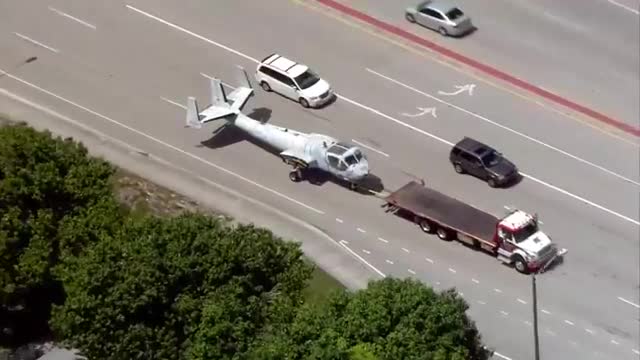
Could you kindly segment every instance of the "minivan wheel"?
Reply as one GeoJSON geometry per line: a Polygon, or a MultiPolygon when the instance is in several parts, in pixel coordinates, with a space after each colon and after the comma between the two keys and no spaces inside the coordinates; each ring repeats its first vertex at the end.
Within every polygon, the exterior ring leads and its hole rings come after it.
{"type": "Polygon", "coordinates": [[[299,103],[300,103],[302,107],[306,108],[310,108],[308,107],[310,106],[307,100],[303,98],[301,98],[299,99],[299,103]]]}
{"type": "Polygon", "coordinates": [[[410,22],[411,23],[415,23],[415,19],[413,15],[407,13],[406,15],[405,13],[405,16],[406,20],[410,22]]]}
{"type": "Polygon", "coordinates": [[[448,36],[448,33],[445,28],[441,27],[438,30],[439,33],[443,36],[448,36]]]}
{"type": "Polygon", "coordinates": [[[271,88],[270,88],[269,84],[264,81],[262,81],[260,85],[261,85],[262,89],[267,92],[271,92],[271,88]]]}
{"type": "Polygon", "coordinates": [[[463,174],[464,172],[464,170],[461,165],[456,163],[454,166],[455,171],[459,174],[463,174]]]}

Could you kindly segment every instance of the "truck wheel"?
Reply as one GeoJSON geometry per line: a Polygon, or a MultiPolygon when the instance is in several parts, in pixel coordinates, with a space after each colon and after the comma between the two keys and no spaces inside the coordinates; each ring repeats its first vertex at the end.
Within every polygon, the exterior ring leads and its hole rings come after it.
{"type": "Polygon", "coordinates": [[[434,232],[434,226],[429,220],[423,219],[418,219],[417,222],[422,231],[430,234],[434,232]]]}
{"type": "Polygon", "coordinates": [[[522,273],[523,274],[528,274],[528,267],[525,261],[520,255],[516,255],[514,258],[514,266],[518,272],[522,273]]]}
{"type": "Polygon", "coordinates": [[[450,233],[447,229],[440,227],[436,230],[436,232],[438,237],[443,240],[450,240],[450,233]]]}

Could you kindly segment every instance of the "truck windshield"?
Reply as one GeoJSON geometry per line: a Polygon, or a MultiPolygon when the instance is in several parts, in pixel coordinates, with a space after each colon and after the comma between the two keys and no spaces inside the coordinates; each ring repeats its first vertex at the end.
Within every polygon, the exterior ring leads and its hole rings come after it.
{"type": "Polygon", "coordinates": [[[513,233],[513,238],[516,243],[520,243],[524,241],[530,237],[532,235],[538,231],[537,225],[535,223],[531,222],[525,226],[517,230],[513,233]]]}

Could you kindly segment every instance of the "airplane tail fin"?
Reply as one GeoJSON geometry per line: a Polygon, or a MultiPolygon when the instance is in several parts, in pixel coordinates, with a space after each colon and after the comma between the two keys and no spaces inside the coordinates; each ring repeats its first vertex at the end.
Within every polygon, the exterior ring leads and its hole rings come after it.
{"type": "Polygon", "coordinates": [[[227,96],[220,79],[215,78],[210,80],[211,93],[210,95],[211,105],[203,111],[199,112],[196,99],[192,97],[188,97],[186,123],[187,127],[201,128],[204,123],[221,118],[226,118],[225,120],[232,122],[235,118],[230,115],[238,115],[248,100],[254,94],[246,71],[242,67],[238,67],[240,71],[240,86],[227,96]]]}

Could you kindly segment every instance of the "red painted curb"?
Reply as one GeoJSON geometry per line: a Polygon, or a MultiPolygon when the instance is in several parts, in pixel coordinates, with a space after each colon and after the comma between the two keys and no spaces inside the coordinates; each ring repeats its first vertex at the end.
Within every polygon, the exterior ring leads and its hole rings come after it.
{"type": "Polygon", "coordinates": [[[316,0],[317,2],[340,12],[351,17],[410,41],[417,44],[435,51],[440,54],[469,66],[493,77],[504,81],[556,103],[559,104],[635,136],[640,137],[640,128],[635,127],[610,117],[564,98],[489,66],[427,40],[393,25],[384,22],[364,13],[333,0],[316,0]]]}

